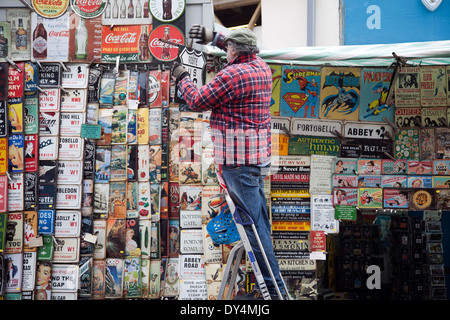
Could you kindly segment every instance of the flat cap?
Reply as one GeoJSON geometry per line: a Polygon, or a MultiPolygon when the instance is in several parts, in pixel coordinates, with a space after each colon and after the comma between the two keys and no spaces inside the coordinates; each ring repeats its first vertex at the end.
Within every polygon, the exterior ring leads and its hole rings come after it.
{"type": "Polygon", "coordinates": [[[224,41],[231,40],[237,43],[255,46],[257,45],[257,38],[254,32],[246,28],[240,28],[233,31],[227,36],[225,37],[224,41]]]}

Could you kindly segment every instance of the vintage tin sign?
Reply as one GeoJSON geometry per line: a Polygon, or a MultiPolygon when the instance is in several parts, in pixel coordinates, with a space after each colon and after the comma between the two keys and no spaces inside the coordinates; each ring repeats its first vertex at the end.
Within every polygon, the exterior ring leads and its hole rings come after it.
{"type": "Polygon", "coordinates": [[[7,154],[8,153],[9,143],[8,138],[0,138],[0,175],[3,175],[8,171],[9,161],[7,154]]]}
{"type": "Polygon", "coordinates": [[[24,62],[17,62],[16,64],[21,71],[16,70],[16,68],[12,68],[12,67],[8,69],[8,92],[7,97],[10,98],[19,98],[23,97],[24,89],[24,76],[25,72],[23,72],[24,68],[24,62]]]}
{"type": "Polygon", "coordinates": [[[311,154],[322,155],[328,155],[339,156],[340,150],[340,143],[339,139],[332,138],[328,138],[305,136],[292,136],[289,141],[289,155],[307,155],[311,154]]]}
{"type": "Polygon", "coordinates": [[[72,292],[76,293],[78,289],[79,285],[79,265],[61,264],[52,264],[52,300],[54,300],[53,295],[54,292],[72,292]]]}
{"type": "Polygon", "coordinates": [[[447,95],[446,66],[420,66],[420,92],[421,106],[426,107],[447,106],[447,95]]]}
{"type": "Polygon", "coordinates": [[[102,25],[124,25],[143,24],[147,24],[151,25],[154,17],[150,14],[148,1],[141,4],[133,4],[132,2],[130,7],[128,7],[129,11],[121,11],[113,10],[111,5],[107,6],[105,10],[102,15],[102,25]]]}
{"type": "Polygon", "coordinates": [[[38,173],[39,175],[38,179],[40,184],[52,184],[56,183],[57,169],[57,161],[47,160],[39,160],[39,169],[38,173]]]}
{"type": "Polygon", "coordinates": [[[57,87],[61,85],[61,65],[58,63],[44,63],[46,64],[41,64],[42,66],[39,70],[39,78],[38,82],[40,87],[53,87],[53,88],[57,87]]]}
{"type": "Polygon", "coordinates": [[[61,112],[60,119],[60,135],[63,136],[80,136],[81,134],[81,126],[85,121],[85,113],[73,113],[61,112]]]}
{"type": "MultiPolygon", "coordinates": [[[[58,17],[51,19],[44,18],[39,14],[32,12],[31,15],[31,27],[39,36],[34,39],[32,43],[32,61],[38,60],[41,62],[49,61],[54,62],[64,62],[68,61],[69,31],[70,28],[69,13],[67,12],[58,17]],[[47,32],[47,37],[45,40],[43,36],[41,36],[47,32]]],[[[61,0],[60,4],[64,3],[68,4],[68,0],[61,0]]],[[[52,2],[49,0],[43,0],[43,2],[52,2]]],[[[37,2],[42,0],[36,0],[37,2]]]]}
{"type": "Polygon", "coordinates": [[[124,260],[116,258],[106,258],[106,269],[105,274],[112,274],[116,276],[112,278],[111,286],[106,286],[105,291],[105,299],[113,299],[122,298],[123,294],[123,280],[124,274],[123,275],[124,266],[124,260]]]}
{"type": "Polygon", "coordinates": [[[114,63],[118,57],[121,63],[140,62],[151,62],[151,58],[148,52],[146,38],[148,39],[148,34],[152,29],[152,25],[134,25],[116,26],[111,29],[109,25],[107,26],[104,25],[102,31],[102,48],[101,61],[105,63],[114,63]],[[144,55],[139,53],[143,52],[142,49],[148,53],[144,55]]]}
{"type": "Polygon", "coordinates": [[[75,88],[77,89],[67,89],[61,92],[61,99],[60,106],[61,112],[86,112],[86,102],[87,90],[85,89],[75,88]]]}
{"type": "Polygon", "coordinates": [[[38,170],[38,157],[39,153],[38,146],[38,135],[25,135],[24,138],[24,146],[25,172],[34,172],[38,170]]]}
{"type": "Polygon", "coordinates": [[[8,183],[8,179],[6,175],[2,175],[1,177],[0,175],[0,213],[3,213],[7,211],[8,209],[8,187],[9,187],[8,183]]]}
{"type": "Polygon", "coordinates": [[[82,192],[81,185],[57,185],[56,192],[56,198],[55,203],[56,209],[81,209],[81,200],[82,192]]]}
{"type": "Polygon", "coordinates": [[[386,117],[393,122],[394,118],[394,101],[388,102],[387,99],[392,78],[393,71],[382,68],[363,68],[361,72],[361,105],[360,109],[359,120],[364,121],[383,121],[383,117],[386,117]]]}
{"type": "Polygon", "coordinates": [[[38,179],[37,172],[26,172],[24,176],[24,210],[35,210],[37,209],[38,201],[38,179]]]}
{"type": "Polygon", "coordinates": [[[26,98],[25,97],[23,107],[24,105],[24,133],[27,134],[36,134],[38,133],[39,125],[39,121],[38,123],[39,116],[38,97],[29,97],[31,98],[26,98]]]}
{"type": "Polygon", "coordinates": [[[69,210],[56,210],[55,223],[55,237],[79,237],[81,230],[81,214],[79,211],[69,210]]]}
{"type": "Polygon", "coordinates": [[[164,61],[172,61],[178,58],[178,53],[179,49],[177,45],[172,45],[161,41],[160,39],[169,40],[174,43],[180,45],[184,45],[185,43],[183,32],[174,25],[167,24],[163,24],[158,26],[151,32],[149,42],[149,48],[151,53],[157,60],[164,61]]]}
{"type": "Polygon", "coordinates": [[[356,122],[344,121],[344,127],[343,134],[345,138],[351,138],[374,139],[388,139],[387,133],[393,138],[393,128],[385,123],[361,122],[356,122]]]}
{"type": "Polygon", "coordinates": [[[280,102],[280,116],[284,116],[306,118],[317,118],[319,114],[319,101],[320,91],[321,71],[320,67],[283,66],[281,77],[280,102]]]}
{"type": "Polygon", "coordinates": [[[24,214],[24,245],[23,249],[27,252],[31,252],[36,251],[36,247],[34,244],[35,240],[38,235],[38,215],[37,211],[25,211],[24,214]]]}
{"type": "Polygon", "coordinates": [[[7,214],[6,231],[5,246],[4,253],[6,254],[21,253],[23,248],[24,235],[23,230],[24,223],[23,216],[23,212],[13,212],[7,214]]]}
{"type": "Polygon", "coordinates": [[[89,69],[87,64],[75,63],[67,63],[66,66],[67,71],[65,70],[62,71],[62,77],[61,81],[64,88],[87,88],[88,81],[88,77],[89,69]]]}
{"type": "Polygon", "coordinates": [[[56,243],[54,247],[53,260],[51,261],[58,263],[73,263],[79,261],[79,250],[80,238],[75,238],[61,237],[56,239],[56,243]]]}
{"type": "Polygon", "coordinates": [[[420,105],[420,71],[421,67],[407,67],[409,66],[401,68],[399,72],[398,78],[395,87],[395,101],[396,107],[410,106],[412,107],[420,105]]]}
{"type": "Polygon", "coordinates": [[[42,136],[56,136],[59,134],[60,124],[60,112],[39,112],[39,134],[42,136]]]}
{"type": "Polygon", "coordinates": [[[39,86],[39,69],[37,63],[35,63],[27,61],[26,63],[25,61],[25,75],[26,73],[25,79],[24,96],[28,98],[34,97],[38,97],[39,91],[37,87],[39,86]]]}
{"type": "Polygon", "coordinates": [[[41,16],[48,18],[55,18],[60,16],[65,13],[67,8],[69,4],[69,0],[63,0],[55,2],[56,1],[46,0],[32,0],[31,3],[35,11],[41,16]]]}
{"type": "Polygon", "coordinates": [[[9,158],[8,167],[8,172],[13,173],[23,172],[24,168],[24,160],[23,162],[24,156],[24,136],[19,134],[10,135],[8,139],[8,160],[9,158]]]}
{"type": "Polygon", "coordinates": [[[21,289],[22,284],[23,262],[23,257],[22,253],[14,253],[12,254],[5,254],[3,262],[2,270],[8,270],[8,277],[3,278],[1,279],[5,281],[4,292],[12,294],[19,294],[21,289]],[[16,268],[16,273],[9,271],[13,266],[15,270],[16,268]]]}
{"type": "Polygon", "coordinates": [[[95,182],[98,183],[108,183],[110,180],[110,175],[111,153],[111,148],[106,146],[96,147],[95,166],[95,182]]]}
{"type": "Polygon", "coordinates": [[[95,155],[96,153],[95,144],[96,143],[91,140],[87,139],[85,141],[84,151],[83,168],[83,178],[86,179],[94,179],[95,177],[95,155]]]}
{"type": "Polygon", "coordinates": [[[55,207],[56,191],[56,185],[44,185],[40,184],[39,187],[39,199],[38,197],[39,203],[39,208],[46,209],[52,209],[55,207]]]}
{"type": "Polygon", "coordinates": [[[422,189],[418,190],[410,189],[409,194],[409,210],[431,210],[436,209],[436,189],[422,189]]]}
{"type": "Polygon", "coordinates": [[[79,184],[82,182],[83,174],[83,162],[80,160],[59,160],[58,163],[58,169],[57,180],[58,184],[79,184]]]}
{"type": "Polygon", "coordinates": [[[37,256],[36,252],[24,252],[23,257],[23,274],[22,287],[22,291],[30,291],[34,290],[35,286],[36,278],[36,265],[37,267],[36,260],[37,256]]]}
{"type": "Polygon", "coordinates": [[[320,120],[306,119],[292,118],[290,129],[290,133],[293,135],[314,136],[329,137],[337,137],[334,133],[336,131],[341,135],[343,126],[341,121],[333,120],[320,120]]]}
{"type": "Polygon", "coordinates": [[[93,255],[95,260],[104,259],[105,259],[106,255],[106,220],[94,219],[93,225],[94,229],[93,234],[97,235],[97,241],[94,247],[94,255],[93,255]]]}
{"type": "Polygon", "coordinates": [[[59,149],[58,151],[60,160],[82,160],[84,153],[83,154],[84,140],[80,137],[75,137],[60,137],[59,142],[59,149]]]}
{"type": "Polygon", "coordinates": [[[57,136],[39,136],[39,160],[56,160],[58,157],[58,149],[59,145],[57,136]]]}
{"type": "Polygon", "coordinates": [[[399,159],[420,160],[419,135],[419,128],[412,128],[406,129],[401,129],[396,135],[395,133],[395,158],[399,159]]]}
{"type": "Polygon", "coordinates": [[[42,112],[56,112],[60,111],[60,89],[58,88],[47,88],[42,90],[44,91],[39,93],[39,110],[42,112]]]}
{"type": "Polygon", "coordinates": [[[97,17],[101,15],[105,10],[107,6],[108,2],[109,1],[101,0],[90,1],[78,0],[70,0],[70,5],[73,11],[78,15],[83,18],[89,19],[97,17]]]}
{"type": "Polygon", "coordinates": [[[38,248],[37,255],[38,267],[39,269],[39,262],[42,261],[51,261],[53,254],[54,244],[52,235],[42,235],[43,245],[38,248]]]}
{"type": "Polygon", "coordinates": [[[8,98],[8,116],[6,119],[6,113],[4,108],[0,109],[0,136],[6,136],[6,133],[15,134],[23,133],[24,128],[23,117],[23,107],[22,98],[8,98]]]}
{"type": "Polygon", "coordinates": [[[359,118],[360,96],[360,81],[361,71],[359,68],[341,67],[324,67],[321,71],[320,111],[318,116],[322,119],[331,119],[357,121],[359,118]]]}
{"type": "Polygon", "coordinates": [[[127,145],[112,145],[111,148],[111,154],[110,181],[123,181],[127,180],[127,145]]]}
{"type": "Polygon", "coordinates": [[[186,48],[187,47],[182,47],[181,53],[179,55],[182,63],[189,73],[190,77],[197,86],[199,88],[204,85],[205,81],[204,80],[204,75],[203,71],[206,63],[206,58],[204,53],[200,51],[186,48]]]}
{"type": "Polygon", "coordinates": [[[149,140],[149,109],[147,108],[138,108],[137,113],[137,143],[141,145],[142,144],[148,144],[149,140]]]}
{"type": "Polygon", "coordinates": [[[149,0],[149,10],[153,17],[159,21],[168,23],[176,20],[180,18],[184,13],[186,5],[186,0],[174,0],[169,3],[165,2],[153,0],[149,0]]]}
{"type": "Polygon", "coordinates": [[[38,233],[41,235],[53,235],[54,233],[55,210],[44,210],[40,209],[42,210],[38,210],[38,233]]]}

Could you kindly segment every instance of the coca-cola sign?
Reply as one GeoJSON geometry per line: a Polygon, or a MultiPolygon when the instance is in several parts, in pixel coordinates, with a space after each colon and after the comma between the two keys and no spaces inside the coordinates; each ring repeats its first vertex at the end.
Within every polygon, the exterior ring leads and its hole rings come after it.
{"type": "Polygon", "coordinates": [[[154,29],[150,36],[149,43],[149,47],[150,51],[155,58],[159,60],[166,61],[172,61],[176,59],[178,55],[178,45],[184,45],[185,43],[184,36],[180,29],[172,25],[165,24],[167,25],[161,25],[154,29]],[[173,43],[175,44],[171,44],[167,43],[167,41],[173,43]]]}
{"type": "Polygon", "coordinates": [[[156,19],[165,23],[173,22],[178,19],[183,15],[185,11],[186,1],[184,0],[149,0],[149,6],[152,16],[156,19]]]}
{"type": "Polygon", "coordinates": [[[77,14],[83,18],[94,18],[99,16],[105,11],[107,4],[107,0],[70,0],[70,4],[73,11],[77,14]]]}
{"type": "Polygon", "coordinates": [[[67,9],[69,4],[69,0],[31,0],[31,3],[36,12],[40,15],[46,18],[55,18],[60,16],[65,13],[67,9]]]}
{"type": "Polygon", "coordinates": [[[130,26],[116,26],[111,30],[109,26],[103,26],[102,31],[102,44],[101,48],[102,52],[101,57],[101,62],[108,62],[112,63],[116,61],[117,56],[120,56],[120,63],[135,62],[144,62],[140,60],[140,52],[146,48],[147,41],[139,41],[143,38],[145,39],[147,30],[151,30],[152,26],[150,25],[138,26],[132,25],[130,26]]]}

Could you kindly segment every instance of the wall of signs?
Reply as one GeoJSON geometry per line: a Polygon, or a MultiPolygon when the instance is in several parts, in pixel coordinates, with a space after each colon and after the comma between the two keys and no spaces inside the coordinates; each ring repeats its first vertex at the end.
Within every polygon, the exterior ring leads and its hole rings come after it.
{"type": "MultiPolygon", "coordinates": [[[[225,265],[232,245],[214,245],[205,227],[225,206],[215,172],[208,112],[191,112],[176,98],[174,85],[170,77],[170,64],[179,56],[200,86],[205,65],[204,55],[185,49],[185,1],[89,1],[71,0],[69,6],[32,0],[34,10],[6,8],[7,21],[0,22],[0,120],[0,269],[0,295],[5,299],[41,300],[170,299],[213,300],[217,298],[225,265]]],[[[427,268],[423,292],[411,291],[416,282],[408,282],[410,290],[395,297],[445,298],[445,282],[443,276],[441,212],[448,209],[450,174],[448,96],[449,66],[404,67],[395,84],[395,104],[386,104],[386,95],[392,79],[392,72],[383,68],[332,67],[272,65],[273,73],[272,119],[273,149],[271,173],[265,180],[267,203],[271,211],[273,243],[283,276],[293,299],[317,299],[320,287],[353,293],[352,298],[360,298],[367,256],[377,257],[369,263],[377,265],[388,261],[406,267],[414,262],[417,239],[421,235],[421,268],[427,268]],[[371,240],[377,240],[388,222],[392,222],[402,251],[384,255],[379,247],[363,247],[371,240]]],[[[249,263],[243,263],[235,294],[251,290],[255,283],[249,263]]],[[[400,271],[395,269],[398,289],[406,287],[400,271]]],[[[214,71],[208,69],[207,78],[214,76],[214,71]]]]}

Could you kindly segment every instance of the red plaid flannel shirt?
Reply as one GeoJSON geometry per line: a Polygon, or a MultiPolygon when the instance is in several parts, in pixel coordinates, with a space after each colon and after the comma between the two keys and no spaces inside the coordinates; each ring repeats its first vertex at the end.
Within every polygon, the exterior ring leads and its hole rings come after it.
{"type": "MultiPolygon", "coordinates": [[[[258,56],[253,54],[237,56],[233,61],[226,64],[222,70],[216,75],[212,81],[199,89],[188,77],[183,78],[178,85],[180,93],[191,111],[201,111],[212,110],[210,118],[210,124],[216,164],[240,165],[264,165],[270,162],[271,154],[270,109],[272,86],[272,74],[269,66],[258,56]]],[[[216,44],[219,48],[223,48],[223,37],[221,34],[216,44]]]]}

